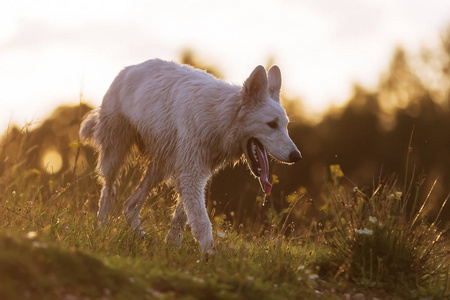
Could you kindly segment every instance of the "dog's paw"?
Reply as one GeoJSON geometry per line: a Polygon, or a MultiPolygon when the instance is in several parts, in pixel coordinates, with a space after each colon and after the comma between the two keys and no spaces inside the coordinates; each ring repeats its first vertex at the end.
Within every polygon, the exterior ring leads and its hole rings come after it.
{"type": "Polygon", "coordinates": [[[208,260],[208,258],[209,258],[215,255],[215,251],[216,249],[215,244],[213,239],[211,238],[212,239],[208,239],[205,241],[199,241],[200,251],[201,254],[203,259],[208,260]]]}
{"type": "Polygon", "coordinates": [[[171,227],[167,235],[165,240],[166,242],[169,246],[181,248],[182,247],[183,231],[178,228],[174,227],[171,227]]]}
{"type": "Polygon", "coordinates": [[[145,237],[146,233],[140,225],[136,230],[135,228],[135,233],[137,237],[141,238],[145,237]]]}
{"type": "Polygon", "coordinates": [[[146,233],[141,225],[140,220],[139,218],[136,218],[128,220],[129,225],[133,231],[134,231],[136,235],[140,237],[144,237],[146,234],[146,233]]]}
{"type": "Polygon", "coordinates": [[[106,227],[109,223],[109,218],[107,217],[98,217],[97,220],[97,225],[100,227],[106,227]]]}

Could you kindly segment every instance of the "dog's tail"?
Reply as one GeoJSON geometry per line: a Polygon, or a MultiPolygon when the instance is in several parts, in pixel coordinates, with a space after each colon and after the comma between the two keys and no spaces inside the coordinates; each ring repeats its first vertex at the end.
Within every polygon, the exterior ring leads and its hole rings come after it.
{"type": "Polygon", "coordinates": [[[97,108],[87,114],[87,115],[81,124],[79,134],[80,140],[89,140],[93,141],[94,139],[94,129],[96,125],[98,122],[98,117],[99,109],[97,108]]]}

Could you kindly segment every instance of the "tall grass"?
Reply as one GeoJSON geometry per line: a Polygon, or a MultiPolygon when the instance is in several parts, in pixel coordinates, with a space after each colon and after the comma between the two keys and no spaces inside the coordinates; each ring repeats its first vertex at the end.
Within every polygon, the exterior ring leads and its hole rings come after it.
{"type": "MultiPolygon", "coordinates": [[[[0,299],[76,299],[86,297],[90,299],[269,299],[338,299],[360,292],[380,298],[395,298],[446,297],[450,295],[448,248],[446,233],[439,225],[440,211],[434,220],[427,221],[422,215],[430,201],[429,193],[422,193],[424,180],[410,181],[405,189],[394,176],[379,181],[371,193],[365,192],[353,185],[349,188],[341,183],[345,176],[339,166],[332,166],[330,179],[326,186],[323,226],[324,230],[303,229],[293,226],[293,212],[300,203],[308,201],[304,190],[286,197],[286,208],[277,212],[267,199],[263,207],[261,198],[260,215],[254,225],[244,229],[222,216],[210,211],[217,248],[216,254],[207,261],[200,259],[197,244],[191,234],[187,232],[181,249],[168,247],[163,241],[170,223],[173,202],[170,190],[163,190],[150,196],[142,212],[143,224],[148,234],[145,238],[137,238],[127,225],[121,212],[122,202],[118,201],[110,225],[98,228],[95,216],[99,192],[95,174],[83,165],[89,153],[75,141],[71,142],[74,161],[56,175],[32,164],[28,158],[37,149],[24,130],[22,134],[5,135],[0,146],[0,275],[0,299]]],[[[135,156],[130,159],[133,166],[123,172],[118,199],[126,199],[133,190],[142,173],[139,167],[142,158],[135,156]]]]}
{"type": "Polygon", "coordinates": [[[340,180],[344,177],[342,171],[333,170],[334,166],[331,171],[334,184],[329,186],[330,204],[329,210],[331,222],[329,226],[335,228],[334,233],[327,237],[327,241],[331,248],[334,261],[331,267],[327,260],[328,271],[336,278],[345,277],[363,286],[381,288],[408,297],[417,297],[431,294],[438,297],[449,296],[449,253],[448,242],[443,237],[446,231],[437,226],[440,213],[447,202],[448,198],[443,201],[440,212],[431,223],[422,214],[429,203],[430,195],[435,184],[425,196],[420,193],[425,181],[420,178],[415,182],[415,192],[411,192],[412,182],[407,191],[400,185],[395,175],[380,181],[370,194],[364,193],[356,187],[349,191],[340,184],[340,180]]]}
{"type": "MultiPolygon", "coordinates": [[[[172,214],[171,193],[164,190],[150,197],[142,212],[143,224],[147,233],[146,238],[138,238],[129,228],[121,213],[121,200],[116,204],[114,216],[107,227],[97,227],[96,214],[99,190],[94,173],[78,173],[83,166],[76,163],[57,174],[47,173],[43,169],[33,167],[27,157],[33,146],[26,134],[4,137],[9,143],[1,143],[0,153],[4,162],[0,179],[0,283],[0,299],[62,299],[66,298],[115,299],[276,299],[280,297],[292,299],[310,299],[314,294],[306,271],[298,266],[308,266],[308,248],[290,244],[277,232],[272,231],[267,236],[263,230],[243,233],[239,228],[234,228],[228,219],[212,215],[218,254],[207,261],[201,260],[197,244],[190,232],[186,233],[182,249],[169,248],[164,242],[172,214]],[[11,138],[19,139],[12,143],[11,138]]],[[[141,173],[139,168],[128,168],[123,174],[118,195],[119,200],[125,198],[132,192],[141,173]]],[[[80,159],[84,154],[74,142],[75,159],[80,159]]],[[[140,164],[140,158],[136,156],[130,159],[135,166],[140,164]]],[[[284,226],[272,222],[276,228],[284,226]]]]}

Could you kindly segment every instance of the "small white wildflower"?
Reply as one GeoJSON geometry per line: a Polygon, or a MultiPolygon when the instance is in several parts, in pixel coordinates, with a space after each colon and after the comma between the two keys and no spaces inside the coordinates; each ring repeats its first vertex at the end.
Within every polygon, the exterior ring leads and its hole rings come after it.
{"type": "Polygon", "coordinates": [[[301,270],[305,269],[305,266],[303,265],[299,266],[298,266],[297,270],[301,270]]]}
{"type": "Polygon", "coordinates": [[[317,289],[318,288],[318,284],[316,280],[317,278],[318,280],[319,276],[315,274],[311,274],[309,275],[308,276],[308,281],[311,286],[313,289],[317,289]]]}
{"type": "Polygon", "coordinates": [[[197,277],[193,277],[193,281],[201,284],[204,283],[204,279],[202,278],[197,277]]]}
{"type": "Polygon", "coordinates": [[[148,288],[146,289],[147,293],[148,293],[155,297],[156,298],[163,298],[163,293],[157,290],[151,289],[152,288],[148,288]]]}
{"type": "Polygon", "coordinates": [[[324,293],[318,290],[314,290],[314,291],[316,295],[316,296],[321,297],[324,293]]]}
{"type": "Polygon", "coordinates": [[[373,230],[371,230],[369,229],[366,228],[357,230],[355,231],[359,234],[371,235],[373,234],[373,230]]]}
{"type": "Polygon", "coordinates": [[[112,294],[111,290],[106,288],[105,289],[104,287],[103,292],[106,296],[111,296],[112,294]]]}
{"type": "Polygon", "coordinates": [[[370,216],[369,217],[369,222],[376,224],[378,223],[378,221],[376,217],[370,216]]]}
{"type": "Polygon", "coordinates": [[[35,231],[32,231],[28,232],[26,236],[28,237],[26,238],[32,239],[36,237],[37,237],[37,233],[35,231]]]}
{"type": "Polygon", "coordinates": [[[226,236],[226,233],[222,231],[218,230],[217,231],[216,233],[218,237],[223,238],[226,236]]]}
{"type": "Polygon", "coordinates": [[[48,245],[44,243],[37,241],[33,241],[32,243],[32,247],[36,248],[40,248],[44,249],[48,248],[48,245]]]}

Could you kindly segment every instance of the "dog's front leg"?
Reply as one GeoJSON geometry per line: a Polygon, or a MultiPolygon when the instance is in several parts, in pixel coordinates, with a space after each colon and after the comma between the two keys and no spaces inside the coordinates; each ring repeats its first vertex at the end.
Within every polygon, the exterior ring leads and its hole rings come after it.
{"type": "Polygon", "coordinates": [[[212,234],[212,226],[207,213],[204,196],[204,191],[209,175],[201,174],[195,172],[188,174],[183,174],[179,178],[177,186],[177,189],[183,202],[189,224],[194,235],[199,244],[202,255],[206,253],[208,255],[212,254],[214,247],[214,242],[212,234]]]}

